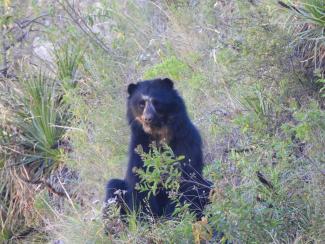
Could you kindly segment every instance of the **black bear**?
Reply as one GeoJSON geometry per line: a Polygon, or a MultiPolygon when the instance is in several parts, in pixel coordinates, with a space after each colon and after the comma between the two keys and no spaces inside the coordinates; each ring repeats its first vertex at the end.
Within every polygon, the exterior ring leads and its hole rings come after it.
{"type": "MultiPolygon", "coordinates": [[[[146,80],[128,86],[127,115],[128,122],[132,133],[129,148],[129,160],[125,180],[115,179],[110,180],[107,184],[105,202],[107,202],[111,199],[119,199],[123,206],[130,210],[144,209],[149,206],[150,212],[155,216],[171,216],[175,209],[175,203],[168,196],[168,192],[164,190],[160,190],[157,194],[147,199],[147,193],[138,191],[134,188],[139,181],[139,177],[134,171],[134,167],[139,168],[143,168],[143,161],[139,155],[135,150],[138,145],[142,146],[144,152],[148,152],[150,148],[150,144],[154,142],[158,145],[164,142],[170,147],[176,156],[186,156],[180,162],[181,178],[179,191],[180,195],[179,199],[181,204],[188,203],[190,211],[194,213],[198,219],[201,217],[204,206],[207,204],[211,183],[202,178],[202,171],[203,167],[202,156],[202,144],[200,135],[198,131],[189,119],[183,100],[173,86],[173,81],[167,78],[163,79],[146,80]]],[[[123,213],[127,212],[124,207],[123,213]]]]}

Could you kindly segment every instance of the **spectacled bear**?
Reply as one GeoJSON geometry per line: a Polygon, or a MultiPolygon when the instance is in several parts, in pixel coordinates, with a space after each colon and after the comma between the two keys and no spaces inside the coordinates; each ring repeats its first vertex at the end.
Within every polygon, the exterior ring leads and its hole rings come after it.
{"type": "Polygon", "coordinates": [[[144,168],[143,160],[135,150],[138,145],[142,146],[144,152],[148,152],[150,148],[149,146],[154,142],[158,145],[164,142],[171,148],[176,157],[181,156],[186,156],[180,162],[181,179],[179,191],[180,195],[179,199],[181,204],[188,203],[190,211],[194,213],[197,218],[201,218],[203,209],[208,202],[208,197],[211,186],[210,182],[203,179],[202,174],[203,165],[202,158],[202,144],[200,134],[189,118],[183,100],[175,89],[172,80],[166,78],[164,79],[145,80],[128,86],[127,113],[128,123],[131,129],[131,138],[129,146],[129,160],[126,175],[124,180],[118,179],[112,179],[107,184],[105,202],[109,202],[110,199],[118,199],[120,204],[123,206],[121,212],[126,214],[127,210],[148,209],[149,205],[149,212],[155,216],[171,216],[175,209],[175,203],[168,196],[167,190],[161,190],[155,195],[147,199],[148,192],[140,192],[135,189],[136,184],[140,182],[138,175],[134,172],[134,168],[144,168]]]}

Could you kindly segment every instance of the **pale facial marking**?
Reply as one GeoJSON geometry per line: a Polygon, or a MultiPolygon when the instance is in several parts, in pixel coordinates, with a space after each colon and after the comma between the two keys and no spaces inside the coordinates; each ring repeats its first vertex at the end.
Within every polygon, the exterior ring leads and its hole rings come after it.
{"type": "Polygon", "coordinates": [[[141,96],[144,101],[146,102],[144,110],[149,109],[149,108],[153,110],[155,113],[157,112],[154,106],[153,107],[152,99],[153,101],[152,97],[145,95],[143,95],[141,96]]]}

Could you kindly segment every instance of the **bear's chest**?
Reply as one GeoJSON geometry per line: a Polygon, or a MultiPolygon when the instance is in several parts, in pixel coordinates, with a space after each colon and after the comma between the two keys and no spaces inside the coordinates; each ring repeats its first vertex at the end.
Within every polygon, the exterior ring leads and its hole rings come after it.
{"type": "Polygon", "coordinates": [[[164,126],[160,128],[152,128],[149,134],[150,141],[156,143],[157,145],[161,145],[165,144],[169,145],[173,137],[171,130],[166,126],[164,126]]]}

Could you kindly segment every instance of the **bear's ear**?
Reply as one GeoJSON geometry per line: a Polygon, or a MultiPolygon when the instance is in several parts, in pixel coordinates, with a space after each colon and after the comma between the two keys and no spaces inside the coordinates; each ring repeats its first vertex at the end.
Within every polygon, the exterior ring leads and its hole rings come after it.
{"type": "Polygon", "coordinates": [[[135,84],[131,83],[131,85],[130,83],[127,89],[128,94],[131,95],[132,95],[134,91],[135,91],[138,85],[139,84],[135,84]]]}
{"type": "Polygon", "coordinates": [[[172,80],[168,78],[165,78],[161,79],[162,84],[167,87],[171,89],[173,89],[173,85],[174,85],[172,80]]]}

